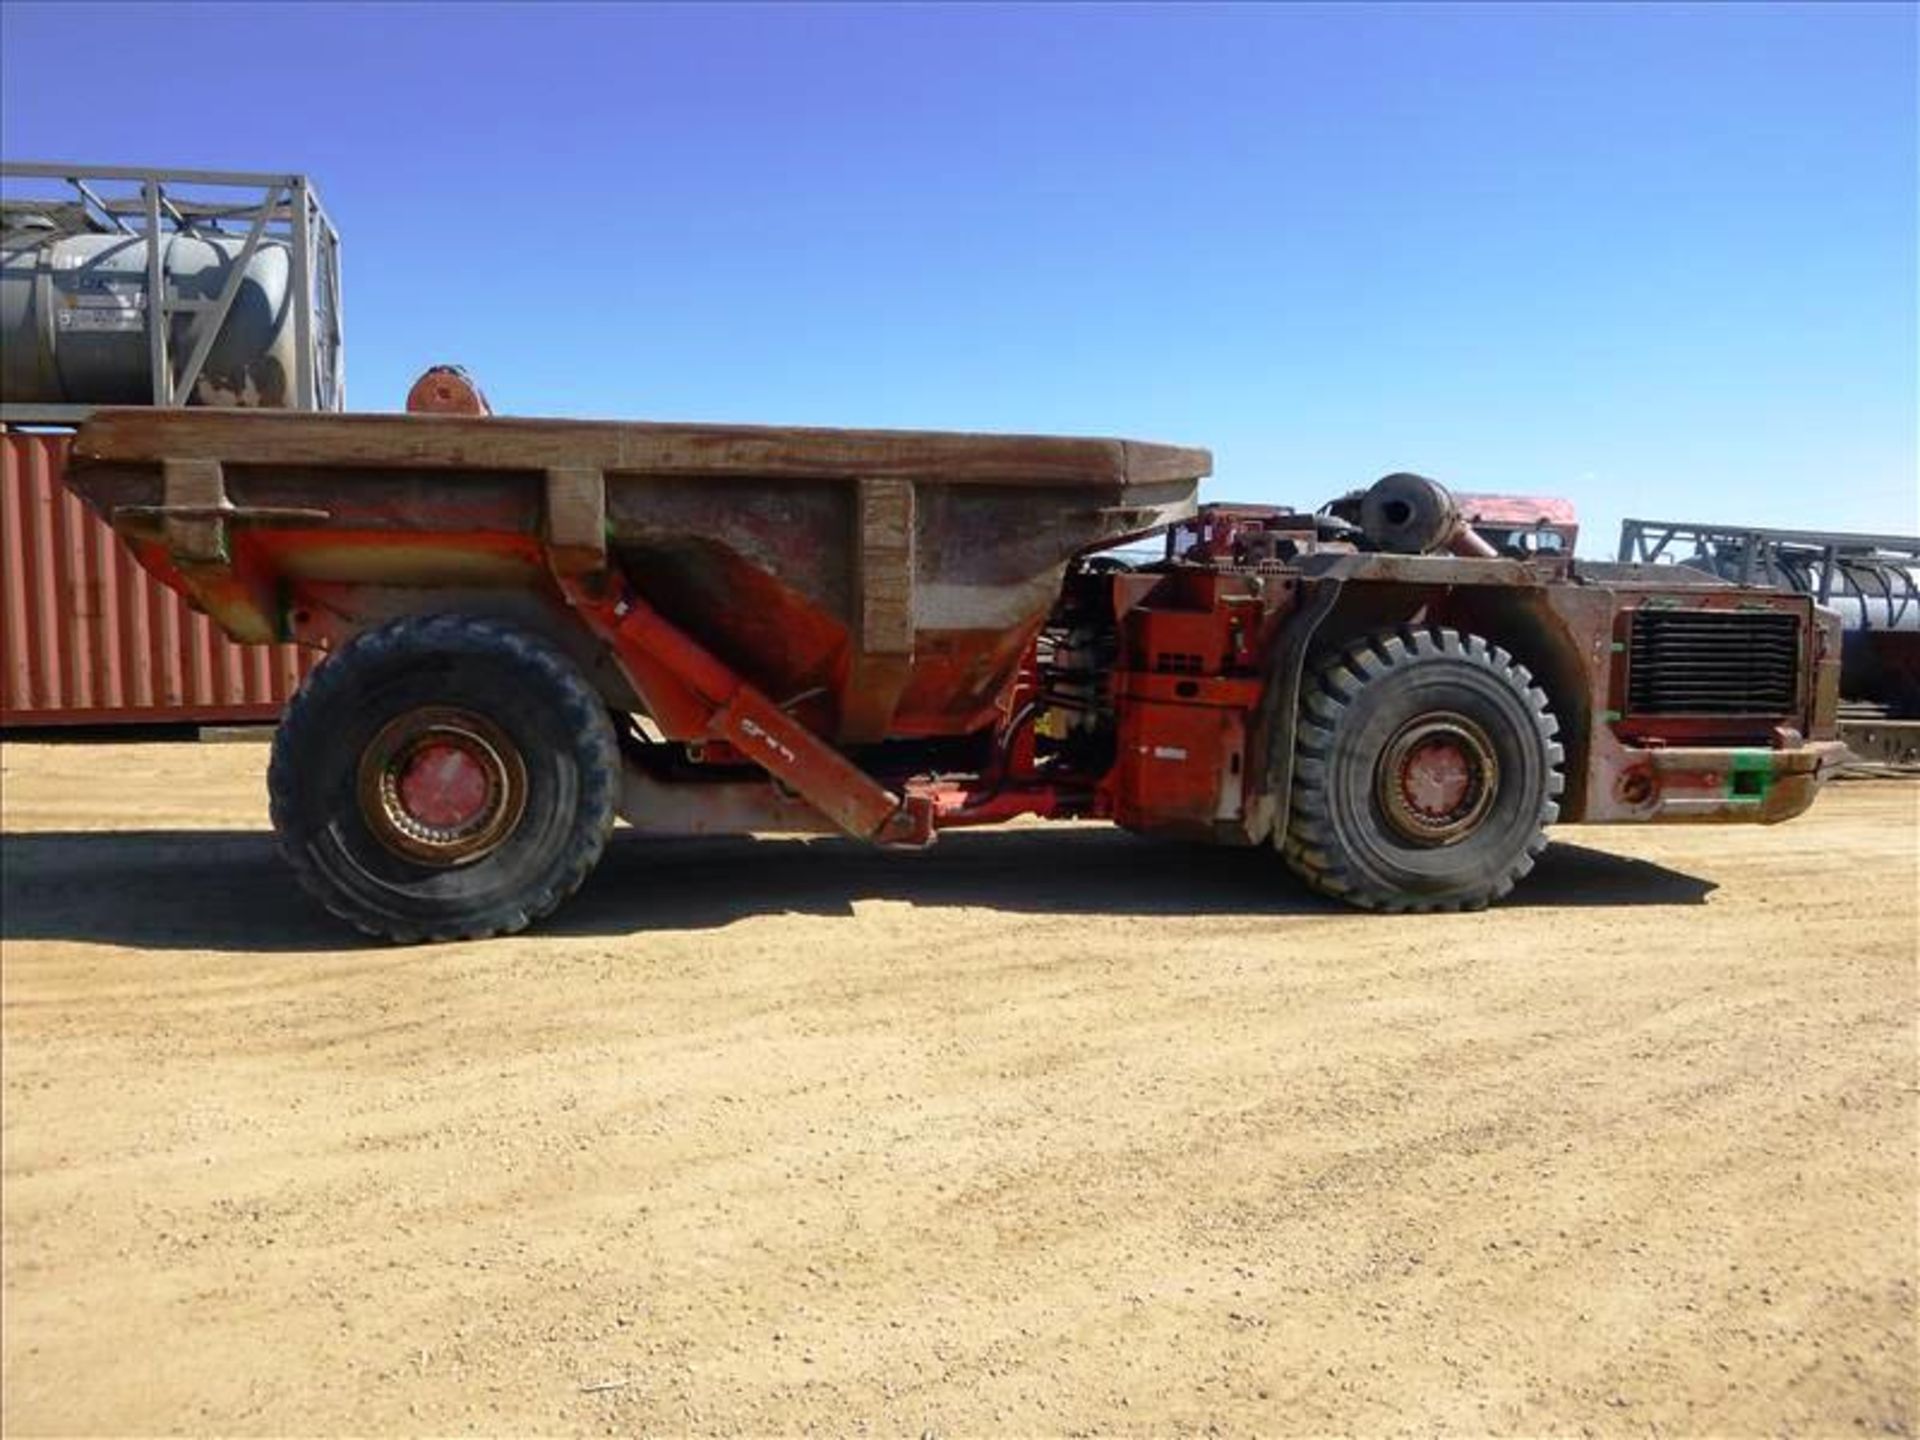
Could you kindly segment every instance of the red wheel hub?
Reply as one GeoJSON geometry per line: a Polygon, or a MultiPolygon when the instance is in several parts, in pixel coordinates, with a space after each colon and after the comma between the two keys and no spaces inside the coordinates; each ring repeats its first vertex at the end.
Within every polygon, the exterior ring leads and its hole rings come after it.
{"type": "Polygon", "coordinates": [[[489,799],[490,779],[488,770],[466,745],[450,741],[433,741],[415,749],[405,763],[398,780],[398,797],[406,813],[426,826],[441,830],[457,830],[469,824],[483,814],[489,799]]]}
{"type": "Polygon", "coordinates": [[[1500,779],[1497,754],[1485,731],[1474,721],[1453,712],[1430,712],[1404,724],[1381,752],[1376,772],[1376,793],[1380,812],[1400,838],[1424,846],[1451,845],[1474,832],[1490,812],[1500,779]]]}
{"type": "Polygon", "coordinates": [[[1451,737],[1438,736],[1424,740],[1410,750],[1401,763],[1400,785],[1408,805],[1422,816],[1443,822],[1456,812],[1472,787],[1471,760],[1451,737]]]}
{"type": "Polygon", "coordinates": [[[528,790],[526,767],[512,740],[497,726],[473,712],[447,707],[425,707],[397,716],[377,733],[362,753],[358,776],[359,807],[370,831],[386,848],[410,860],[451,867],[477,860],[502,844],[517,826],[526,807],[528,790]]]}

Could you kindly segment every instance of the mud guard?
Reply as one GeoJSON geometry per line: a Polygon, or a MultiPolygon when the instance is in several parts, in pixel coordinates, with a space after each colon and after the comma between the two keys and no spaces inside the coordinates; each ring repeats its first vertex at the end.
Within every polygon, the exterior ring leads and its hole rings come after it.
{"type": "Polygon", "coordinates": [[[1346,586],[1343,577],[1329,576],[1312,581],[1313,597],[1287,620],[1274,644],[1276,662],[1269,668],[1270,680],[1259,707],[1250,753],[1265,756],[1265,774],[1257,775],[1245,830],[1246,843],[1257,844],[1285,830],[1290,814],[1295,728],[1299,707],[1299,692],[1307,657],[1320,627],[1337,604],[1346,586]]]}

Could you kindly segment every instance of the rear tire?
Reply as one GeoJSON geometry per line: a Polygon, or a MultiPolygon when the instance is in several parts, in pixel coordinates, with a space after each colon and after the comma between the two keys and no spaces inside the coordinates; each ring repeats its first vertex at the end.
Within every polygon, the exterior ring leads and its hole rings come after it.
{"type": "Polygon", "coordinates": [[[1304,688],[1297,728],[1289,820],[1280,844],[1288,865],[1314,889],[1365,908],[1398,911],[1479,909],[1508,893],[1547,844],[1543,829],[1557,819],[1564,753],[1546,695],[1506,650],[1450,629],[1422,627],[1383,633],[1364,639],[1321,667],[1304,688]]]}
{"type": "Polygon", "coordinates": [[[619,771],[618,746],[606,707],[569,659],[543,639],[501,622],[455,615],[406,617],[360,635],[314,670],[289,706],[275,738],[268,777],[272,821],[294,875],[329,911],[371,935],[399,942],[468,939],[517,931],[549,913],[578,888],[599,858],[615,819],[619,771]]]}

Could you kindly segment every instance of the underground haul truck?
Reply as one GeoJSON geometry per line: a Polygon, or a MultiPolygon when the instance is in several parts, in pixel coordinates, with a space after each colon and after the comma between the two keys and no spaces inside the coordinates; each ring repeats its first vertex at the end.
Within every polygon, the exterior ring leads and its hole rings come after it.
{"type": "Polygon", "coordinates": [[[75,437],[68,480],[157,574],[241,642],[295,641],[331,652],[286,711],[270,757],[271,817],[294,875],[335,915],[381,938],[414,942],[510,933],[551,912],[584,881],[617,821],[661,836],[838,831],[885,847],[928,848],[943,829],[1026,816],[1100,818],[1148,835],[1272,848],[1313,889],[1376,911],[1472,910],[1502,897],[1530,871],[1553,822],[1775,822],[1799,815],[1846,752],[1835,738],[1840,623],[1805,596],[1735,584],[1689,569],[1587,562],[1547,547],[1488,544],[1439,484],[1400,473],[1316,511],[1196,502],[1207,451],[1123,440],[403,415],[129,408],[96,410],[75,437]]]}

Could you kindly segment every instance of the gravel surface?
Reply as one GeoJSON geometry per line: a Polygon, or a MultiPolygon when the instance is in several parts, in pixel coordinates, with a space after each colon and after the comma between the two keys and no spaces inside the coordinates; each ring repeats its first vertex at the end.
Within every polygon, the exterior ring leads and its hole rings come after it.
{"type": "Polygon", "coordinates": [[[1305,896],[1270,855],[1151,844],[1103,827],[1028,825],[949,837],[928,857],[883,857],[834,840],[661,843],[620,836],[588,888],[535,936],[405,950],[358,945],[294,890],[264,830],[263,746],[8,744],[0,748],[4,887],[4,1429],[8,1434],[381,1432],[1272,1433],[1912,1434],[1919,1417],[1919,784],[1842,784],[1805,819],[1775,829],[1567,829],[1509,905],[1479,916],[1365,917],[1305,896]]]}

